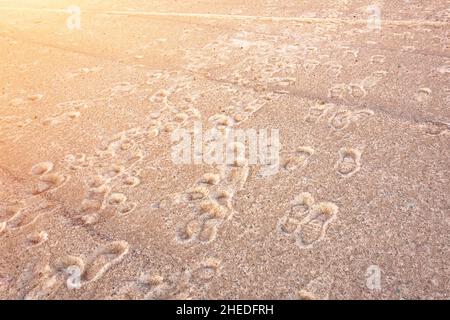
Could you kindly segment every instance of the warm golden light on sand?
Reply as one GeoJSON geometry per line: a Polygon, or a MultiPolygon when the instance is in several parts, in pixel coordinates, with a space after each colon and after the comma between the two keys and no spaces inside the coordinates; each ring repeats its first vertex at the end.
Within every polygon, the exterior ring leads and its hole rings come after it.
{"type": "Polygon", "coordinates": [[[445,1],[383,1],[377,4],[361,1],[130,1],[19,1],[0,1],[0,275],[0,299],[448,299],[448,233],[450,134],[450,68],[449,11],[445,1]]]}

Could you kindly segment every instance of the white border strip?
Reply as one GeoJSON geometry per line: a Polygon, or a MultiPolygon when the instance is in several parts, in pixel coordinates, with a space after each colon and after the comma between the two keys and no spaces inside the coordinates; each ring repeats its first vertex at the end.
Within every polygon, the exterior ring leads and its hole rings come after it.
{"type": "MultiPolygon", "coordinates": [[[[347,24],[356,25],[367,24],[367,19],[350,19],[328,18],[293,17],[267,16],[238,15],[230,14],[212,14],[190,13],[164,12],[142,11],[107,11],[105,12],[94,12],[99,14],[127,16],[169,17],[188,18],[207,19],[234,20],[242,20],[247,21],[251,20],[255,21],[282,22],[315,23],[324,23],[347,24]]],[[[442,27],[449,26],[450,22],[441,21],[419,20],[391,20],[383,19],[382,23],[386,25],[417,26],[429,26],[442,27]]],[[[4,7],[0,7],[0,11],[36,11],[60,13],[68,13],[67,9],[38,8],[4,7]]],[[[88,13],[90,11],[83,11],[88,13]]]]}

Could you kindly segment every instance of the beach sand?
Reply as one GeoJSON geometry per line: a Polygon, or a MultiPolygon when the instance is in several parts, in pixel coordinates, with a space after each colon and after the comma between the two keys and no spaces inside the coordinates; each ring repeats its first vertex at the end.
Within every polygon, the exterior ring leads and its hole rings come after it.
{"type": "Polygon", "coordinates": [[[0,1],[0,283],[0,299],[449,299],[450,153],[450,14],[448,1],[330,1],[234,1],[50,1],[0,1]],[[272,161],[252,163],[246,160],[231,164],[196,162],[180,164],[173,160],[173,133],[182,128],[192,133],[200,123],[203,130],[275,130],[280,138],[275,170],[272,161]]]}

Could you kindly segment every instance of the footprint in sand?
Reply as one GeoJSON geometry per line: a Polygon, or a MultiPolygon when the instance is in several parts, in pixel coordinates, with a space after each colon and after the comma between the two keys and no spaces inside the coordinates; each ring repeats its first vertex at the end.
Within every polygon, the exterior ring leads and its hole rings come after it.
{"type": "MultiPolygon", "coordinates": [[[[100,217],[99,213],[109,206],[113,208],[115,212],[121,215],[125,215],[130,213],[137,207],[137,203],[129,200],[126,194],[122,192],[124,188],[129,189],[135,187],[140,184],[139,174],[140,170],[135,168],[135,165],[143,159],[144,155],[141,149],[140,141],[145,139],[145,131],[140,128],[135,128],[118,134],[111,139],[106,141],[103,145],[97,152],[98,157],[95,167],[95,173],[87,183],[88,189],[85,197],[81,204],[79,212],[83,215],[79,217],[84,224],[92,224],[98,222],[100,217]]],[[[74,164],[73,156],[68,162],[74,164]]]]}
{"type": "Polygon", "coordinates": [[[84,270],[84,261],[80,258],[72,256],[65,256],[67,257],[60,258],[50,265],[47,265],[41,272],[43,275],[43,280],[35,287],[25,295],[25,300],[38,300],[51,298],[59,289],[59,288],[65,284],[70,289],[79,288],[80,286],[79,277],[75,277],[82,274],[84,270]],[[78,270],[74,278],[74,270],[78,270]]]}
{"type": "Polygon", "coordinates": [[[297,149],[294,153],[294,154],[287,157],[283,164],[283,168],[288,171],[291,171],[296,170],[303,167],[307,164],[309,159],[314,153],[315,152],[313,148],[308,146],[302,146],[297,149]]]}
{"type": "Polygon", "coordinates": [[[300,300],[329,300],[329,294],[332,288],[333,280],[328,274],[324,274],[317,277],[312,280],[306,285],[304,289],[299,290],[297,293],[296,298],[300,300]]]}
{"type": "Polygon", "coordinates": [[[379,84],[387,73],[386,71],[382,70],[380,71],[376,71],[374,72],[370,75],[363,79],[362,83],[362,87],[366,90],[372,89],[373,88],[379,84]]]}
{"type": "Polygon", "coordinates": [[[45,161],[34,165],[31,170],[31,174],[34,175],[38,175],[38,176],[46,174],[53,170],[54,166],[54,164],[53,163],[49,161],[45,161]]]}
{"type": "Polygon", "coordinates": [[[189,270],[186,270],[179,273],[170,274],[169,276],[163,276],[158,273],[150,273],[144,274],[139,277],[139,284],[145,291],[144,300],[164,300],[185,299],[189,298],[188,293],[189,287],[189,283],[191,276],[189,270]]]}
{"type": "Polygon", "coordinates": [[[337,84],[339,85],[335,85],[330,88],[329,91],[328,95],[330,99],[343,99],[344,95],[346,91],[346,85],[344,84],[337,84]]]}
{"type": "Polygon", "coordinates": [[[81,284],[90,283],[97,280],[101,277],[113,266],[123,260],[123,259],[129,250],[129,244],[125,241],[114,241],[100,247],[91,254],[86,260],[84,271],[81,275],[81,284]]]}
{"type": "Polygon", "coordinates": [[[305,60],[304,64],[303,62],[303,67],[307,73],[310,73],[314,71],[320,64],[320,62],[316,60],[305,60]]]}
{"type": "Polygon", "coordinates": [[[31,233],[27,236],[25,245],[29,248],[34,247],[36,247],[42,244],[48,240],[48,234],[46,231],[43,231],[39,232],[33,232],[31,233]]]}
{"type": "MultiPolygon", "coordinates": [[[[144,140],[146,136],[146,132],[141,130],[140,128],[136,128],[136,132],[123,132],[116,135],[114,137],[102,142],[102,144],[98,150],[99,156],[102,160],[115,161],[115,163],[121,162],[125,162],[130,159],[134,158],[140,154],[142,154],[142,150],[140,148],[140,143],[144,140]]],[[[121,164],[126,165],[126,162],[121,164]]],[[[105,167],[105,163],[102,167],[105,167]]]]}
{"type": "Polygon", "coordinates": [[[68,169],[73,170],[77,170],[88,167],[92,164],[84,153],[80,153],[76,154],[70,154],[66,156],[64,160],[68,169]]]}
{"type": "Polygon", "coordinates": [[[26,227],[35,223],[38,219],[47,214],[50,214],[55,211],[58,207],[57,205],[49,201],[45,200],[40,200],[36,202],[26,205],[22,208],[12,217],[6,222],[6,229],[11,231],[20,230],[26,227]]]}
{"type": "Polygon", "coordinates": [[[200,263],[197,267],[192,270],[191,277],[191,283],[198,287],[202,287],[215,278],[220,272],[222,267],[221,265],[221,261],[217,259],[213,258],[207,258],[200,263]]]}
{"type": "Polygon", "coordinates": [[[51,172],[53,169],[53,164],[50,162],[44,162],[33,166],[32,170],[32,174],[38,176],[38,180],[32,191],[32,194],[35,195],[41,194],[50,191],[54,191],[58,189],[64,185],[68,180],[70,176],[55,172],[51,172]]]}
{"type": "MultiPolygon", "coordinates": [[[[292,86],[294,86],[297,80],[295,77],[280,77],[282,78],[275,79],[275,81],[279,87],[286,88],[292,86]]],[[[308,61],[307,64],[304,64],[304,68],[307,69],[307,72],[312,72],[315,68],[314,64],[312,61],[308,61]]]]}
{"type": "Polygon", "coordinates": [[[361,157],[361,153],[359,150],[352,148],[341,148],[339,151],[339,159],[336,164],[335,168],[338,174],[344,177],[349,177],[353,175],[360,170],[361,164],[360,165],[361,157]]]}
{"type": "Polygon", "coordinates": [[[167,133],[170,133],[176,130],[180,127],[180,124],[175,122],[169,121],[164,124],[162,130],[167,133]]]}
{"type": "Polygon", "coordinates": [[[109,196],[108,203],[113,206],[118,206],[126,202],[127,200],[127,196],[125,195],[126,194],[114,192],[116,193],[111,193],[109,196]]]}
{"type": "Polygon", "coordinates": [[[117,163],[109,164],[102,164],[101,166],[100,175],[109,181],[110,181],[115,178],[120,177],[126,170],[126,166],[122,165],[120,161],[115,162],[117,163]]]}
{"type": "Polygon", "coordinates": [[[187,195],[188,201],[196,201],[203,199],[200,203],[195,204],[196,216],[183,225],[177,232],[177,241],[181,243],[187,243],[193,241],[203,243],[208,243],[215,240],[218,229],[223,222],[231,218],[233,212],[231,202],[233,194],[230,190],[219,188],[215,188],[215,191],[211,191],[207,188],[202,186],[196,186],[187,195]]]}
{"type": "MultiPolygon", "coordinates": [[[[204,199],[208,196],[210,191],[208,188],[202,186],[198,186],[193,188],[187,192],[187,197],[188,201],[195,201],[204,199]]],[[[218,177],[217,181],[221,181],[219,179],[218,177]]],[[[210,181],[212,180],[207,180],[210,181]]],[[[219,182],[215,183],[216,184],[219,182]]]]}
{"type": "Polygon", "coordinates": [[[0,223],[5,223],[5,224],[10,220],[14,218],[20,211],[23,207],[24,206],[19,203],[10,203],[12,204],[6,203],[8,204],[0,204],[0,223]]]}
{"type": "Polygon", "coordinates": [[[201,243],[207,243],[211,242],[215,240],[218,229],[219,221],[215,219],[206,216],[202,217],[196,217],[187,222],[177,233],[177,241],[181,243],[186,243],[194,241],[197,241],[201,243]]]}
{"type": "Polygon", "coordinates": [[[335,113],[334,114],[329,120],[329,123],[332,129],[337,131],[345,129],[350,124],[351,116],[352,113],[348,110],[344,109],[345,110],[340,110],[335,113]]]}
{"type": "Polygon", "coordinates": [[[79,217],[80,220],[82,224],[87,225],[85,226],[96,224],[100,219],[100,217],[98,213],[96,212],[92,213],[85,214],[79,217]]]}
{"type": "Polygon", "coordinates": [[[313,56],[317,54],[318,50],[318,48],[317,47],[309,46],[310,47],[306,47],[304,51],[305,56],[313,56]]]}
{"type": "Polygon", "coordinates": [[[219,173],[207,173],[203,175],[199,182],[202,184],[208,185],[212,186],[217,185],[221,182],[222,178],[219,173]]]}
{"type": "Polygon", "coordinates": [[[220,274],[222,267],[220,260],[213,258],[206,258],[192,268],[191,267],[183,268],[181,272],[172,273],[167,276],[165,276],[155,272],[142,274],[139,278],[138,285],[145,293],[144,299],[148,299],[152,300],[159,299],[189,299],[189,293],[195,288],[200,291],[205,290],[207,285],[216,277],[220,274]]]}
{"type": "Polygon", "coordinates": [[[301,221],[303,221],[308,215],[311,209],[314,202],[314,199],[310,193],[305,192],[298,195],[291,203],[291,207],[285,215],[279,219],[277,226],[278,231],[282,234],[288,236],[292,236],[297,229],[301,221]]]}
{"type": "Polygon", "coordinates": [[[358,58],[360,51],[360,49],[348,49],[344,51],[344,57],[346,58],[350,57],[352,58],[356,58],[354,59],[358,58]]]}
{"type": "Polygon", "coordinates": [[[171,94],[166,90],[162,89],[158,91],[150,97],[150,101],[154,103],[167,103],[168,97],[171,94]]]}
{"type": "Polygon", "coordinates": [[[320,103],[315,103],[308,109],[308,113],[306,117],[305,116],[305,121],[309,123],[317,123],[318,120],[328,112],[333,105],[331,104],[326,104],[323,102],[318,102],[320,103]]]}
{"type": "MultiPolygon", "coordinates": [[[[227,207],[219,203],[218,200],[220,201],[222,199],[218,198],[217,200],[211,199],[203,201],[199,204],[198,209],[200,216],[206,220],[214,219],[219,220],[224,220],[228,218],[230,214],[230,213],[227,207]]],[[[223,194],[218,194],[221,196],[226,197],[225,193],[223,194]]]]}
{"type": "Polygon", "coordinates": [[[368,118],[374,115],[374,113],[372,110],[368,109],[363,109],[355,111],[352,113],[350,118],[352,122],[362,122],[368,118]]]}
{"type": "Polygon", "coordinates": [[[351,96],[356,99],[360,99],[364,98],[367,94],[366,90],[363,87],[363,85],[356,84],[352,83],[353,84],[349,84],[348,89],[351,96]]]}
{"type": "MultiPolygon", "coordinates": [[[[216,191],[211,194],[211,198],[218,203],[221,207],[226,208],[230,210],[232,210],[232,201],[234,193],[232,189],[226,188],[223,189],[219,188],[216,191]]],[[[224,215],[227,216],[227,214],[224,215]]]]}
{"type": "Polygon", "coordinates": [[[330,64],[327,68],[327,75],[334,78],[338,78],[340,75],[342,71],[343,66],[339,64],[330,64]]]}
{"type": "Polygon", "coordinates": [[[295,232],[296,244],[301,248],[312,248],[316,243],[324,238],[326,234],[328,226],[334,220],[336,216],[338,211],[338,207],[334,203],[326,202],[322,202],[318,204],[313,205],[308,215],[299,225],[295,232]]]}
{"type": "Polygon", "coordinates": [[[437,121],[428,121],[421,127],[423,127],[426,134],[433,136],[437,136],[446,133],[450,133],[450,123],[446,123],[437,121]]]}
{"type": "Polygon", "coordinates": [[[431,89],[427,88],[420,88],[416,94],[415,97],[417,101],[422,103],[425,102],[429,101],[431,99],[431,95],[432,93],[431,89]]]}
{"type": "Polygon", "coordinates": [[[277,224],[277,229],[280,234],[288,237],[295,242],[301,248],[310,248],[324,238],[329,224],[335,218],[339,208],[335,204],[328,202],[322,202],[314,205],[315,201],[311,194],[306,192],[300,194],[294,199],[288,212],[286,212],[284,216],[280,218],[277,224]]]}
{"type": "Polygon", "coordinates": [[[192,188],[188,190],[185,197],[187,201],[195,201],[205,199],[209,196],[213,187],[218,185],[222,180],[220,174],[214,173],[205,173],[202,178],[198,181],[197,185],[192,188]]]}
{"type": "Polygon", "coordinates": [[[117,211],[119,215],[127,215],[131,213],[137,208],[137,204],[136,202],[128,201],[124,203],[122,203],[119,207],[118,205],[117,211]]]}
{"type": "Polygon", "coordinates": [[[82,221],[86,224],[92,224],[98,221],[99,216],[97,215],[106,207],[106,200],[111,191],[111,187],[107,184],[103,184],[105,180],[100,176],[96,176],[89,185],[89,189],[86,196],[82,201],[80,206],[79,211],[82,215],[81,217],[82,221]]]}
{"type": "Polygon", "coordinates": [[[137,203],[130,201],[126,195],[122,193],[118,192],[114,192],[109,195],[108,202],[109,205],[114,208],[115,212],[116,212],[120,215],[126,215],[130,213],[136,209],[137,205],[137,203]]]}
{"type": "Polygon", "coordinates": [[[140,286],[143,286],[147,292],[144,296],[144,300],[162,300],[174,298],[176,297],[176,282],[170,279],[166,279],[166,278],[158,274],[151,273],[149,274],[145,274],[140,276],[139,281],[140,286]]]}
{"type": "Polygon", "coordinates": [[[352,123],[360,123],[370,117],[374,115],[373,111],[369,109],[363,109],[352,111],[346,109],[342,109],[335,112],[329,119],[329,124],[333,130],[337,131],[342,130],[348,127],[352,123]]]}

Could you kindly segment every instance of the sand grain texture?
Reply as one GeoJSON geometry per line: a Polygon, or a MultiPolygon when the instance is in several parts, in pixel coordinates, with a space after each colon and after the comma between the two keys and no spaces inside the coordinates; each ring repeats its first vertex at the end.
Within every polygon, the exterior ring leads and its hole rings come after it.
{"type": "MultiPolygon", "coordinates": [[[[81,29],[67,27],[69,1],[0,1],[0,299],[440,299],[449,299],[450,153],[450,14],[448,1],[376,1],[382,13],[382,30],[368,29],[368,1],[182,1],[79,1],[81,29]],[[273,173],[273,162],[253,164],[240,157],[234,164],[175,164],[171,157],[171,133],[180,128],[192,130],[197,122],[205,129],[278,129],[281,144],[279,170],[273,173]],[[380,288],[368,285],[374,265],[381,272],[380,288]]],[[[238,154],[243,147],[236,142],[231,149],[238,154]]]]}

